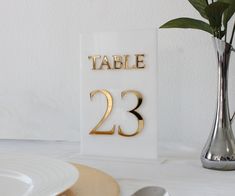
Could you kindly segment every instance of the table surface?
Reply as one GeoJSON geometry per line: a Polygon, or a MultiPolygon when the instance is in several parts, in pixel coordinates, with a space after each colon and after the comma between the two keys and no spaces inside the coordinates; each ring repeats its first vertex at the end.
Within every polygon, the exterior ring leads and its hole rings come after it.
{"type": "Polygon", "coordinates": [[[84,164],[93,167],[97,168],[113,176],[118,182],[120,186],[122,196],[129,196],[138,189],[145,186],[160,186],[165,188],[171,196],[219,196],[234,196],[235,194],[234,186],[235,178],[235,171],[229,171],[225,172],[221,171],[210,170],[202,168],[199,158],[200,152],[196,150],[174,144],[162,145],[160,154],[159,161],[155,162],[145,161],[112,159],[108,159],[97,157],[87,157],[81,156],[79,152],[80,146],[78,142],[60,142],[36,141],[0,140],[0,152],[37,154],[56,158],[71,162],[84,164]]]}

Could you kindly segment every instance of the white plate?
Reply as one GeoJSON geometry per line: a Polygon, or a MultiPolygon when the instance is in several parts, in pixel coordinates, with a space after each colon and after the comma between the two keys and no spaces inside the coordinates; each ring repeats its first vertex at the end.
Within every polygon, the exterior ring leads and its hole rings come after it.
{"type": "Polygon", "coordinates": [[[69,164],[58,160],[37,156],[14,154],[0,154],[0,195],[3,196],[53,196],[61,193],[72,186],[77,180],[79,176],[79,173],[76,168],[69,164]]]}

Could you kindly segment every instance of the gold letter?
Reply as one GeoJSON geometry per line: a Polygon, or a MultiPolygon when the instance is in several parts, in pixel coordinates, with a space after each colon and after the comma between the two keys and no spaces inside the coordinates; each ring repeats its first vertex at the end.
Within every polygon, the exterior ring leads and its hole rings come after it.
{"type": "Polygon", "coordinates": [[[122,56],[118,55],[113,55],[113,60],[114,66],[113,64],[114,68],[115,69],[121,69],[123,67],[122,56]]]}
{"type": "Polygon", "coordinates": [[[145,55],[143,54],[138,54],[134,55],[136,56],[136,67],[137,69],[141,69],[145,68],[144,59],[143,59],[145,55]],[[141,63],[142,65],[143,66],[140,65],[141,63]]]}
{"type": "Polygon", "coordinates": [[[129,55],[124,55],[124,67],[125,69],[129,69],[128,64],[129,63],[128,60],[129,55]]]}
{"type": "Polygon", "coordinates": [[[99,69],[101,70],[103,67],[103,66],[107,66],[107,69],[111,69],[109,61],[107,56],[104,56],[102,60],[101,65],[99,69]]]}
{"type": "Polygon", "coordinates": [[[97,55],[95,56],[88,56],[88,59],[91,60],[92,60],[92,70],[96,70],[96,60],[97,58],[101,58],[101,56],[97,55]]]}

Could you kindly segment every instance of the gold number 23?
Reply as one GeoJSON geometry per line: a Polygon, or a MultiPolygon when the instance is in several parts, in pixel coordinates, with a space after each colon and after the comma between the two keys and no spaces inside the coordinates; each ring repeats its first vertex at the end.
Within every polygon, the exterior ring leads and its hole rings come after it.
{"type": "MultiPolygon", "coordinates": [[[[113,108],[113,98],[110,92],[106,90],[95,90],[90,93],[90,97],[91,101],[92,99],[95,95],[99,93],[103,94],[106,98],[106,104],[107,102],[106,110],[100,121],[98,123],[90,132],[90,134],[97,134],[110,135],[114,134],[116,127],[114,124],[111,130],[102,131],[98,130],[111,113],[113,108]]],[[[135,95],[137,98],[137,104],[135,108],[129,111],[128,112],[132,114],[137,118],[138,122],[138,126],[136,130],[133,133],[129,134],[124,132],[120,126],[118,126],[118,134],[125,137],[130,137],[134,136],[138,134],[143,130],[144,126],[144,120],[143,118],[136,110],[139,108],[143,101],[143,97],[141,93],[137,91],[133,90],[128,90],[121,92],[121,97],[124,98],[124,96],[130,93],[135,95]]]]}

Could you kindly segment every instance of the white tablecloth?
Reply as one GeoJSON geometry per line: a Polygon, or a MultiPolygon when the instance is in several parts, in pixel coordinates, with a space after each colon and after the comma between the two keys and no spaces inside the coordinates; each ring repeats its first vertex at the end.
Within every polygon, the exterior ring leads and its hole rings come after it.
{"type": "Polygon", "coordinates": [[[163,187],[169,192],[171,196],[234,196],[235,194],[234,186],[235,178],[235,171],[215,171],[202,168],[199,158],[200,153],[199,150],[195,150],[172,144],[162,145],[161,148],[159,161],[156,163],[152,162],[138,161],[116,160],[91,157],[82,157],[79,152],[79,143],[69,142],[55,142],[33,141],[0,140],[0,152],[12,152],[38,154],[52,157],[62,159],[66,161],[82,163],[102,170],[112,175],[119,182],[121,189],[122,196],[128,196],[141,187],[155,185],[163,187]]]}

